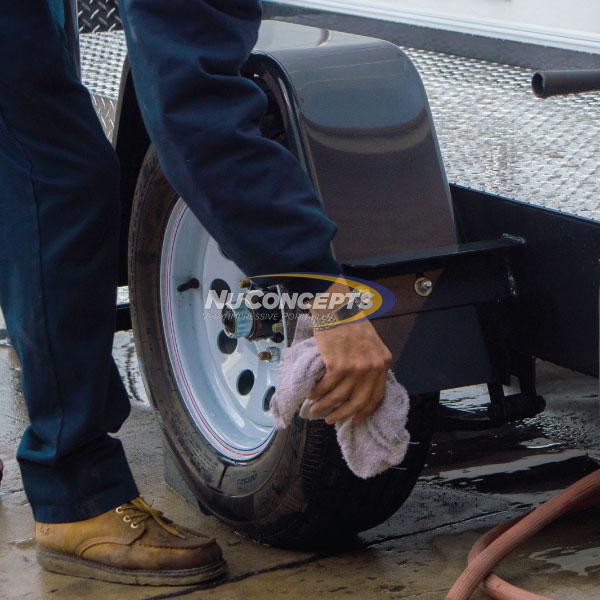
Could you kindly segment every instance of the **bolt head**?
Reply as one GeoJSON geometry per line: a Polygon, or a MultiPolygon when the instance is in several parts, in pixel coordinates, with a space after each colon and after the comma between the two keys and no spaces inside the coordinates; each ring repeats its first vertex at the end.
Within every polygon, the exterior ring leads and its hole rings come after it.
{"type": "Polygon", "coordinates": [[[432,293],[433,289],[433,282],[429,278],[425,277],[420,277],[415,281],[414,286],[415,292],[420,296],[424,297],[428,296],[432,293]]]}

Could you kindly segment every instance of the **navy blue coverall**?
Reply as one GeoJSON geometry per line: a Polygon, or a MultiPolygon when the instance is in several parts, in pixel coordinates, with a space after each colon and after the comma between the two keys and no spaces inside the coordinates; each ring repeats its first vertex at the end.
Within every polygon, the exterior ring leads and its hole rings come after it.
{"type": "MultiPolygon", "coordinates": [[[[37,521],[57,523],[87,519],[139,495],[120,442],[109,434],[117,431],[130,411],[129,401],[111,354],[114,328],[119,224],[119,167],[116,155],[104,135],[87,91],[78,80],[65,37],[62,0],[0,0],[0,298],[9,333],[22,365],[23,391],[31,421],[17,451],[25,488],[37,521]]],[[[229,256],[248,274],[306,271],[336,273],[340,270],[329,249],[336,227],[323,213],[311,184],[294,157],[278,145],[261,137],[257,126],[267,104],[261,90],[238,74],[256,39],[261,14],[258,0],[122,0],[121,6],[136,91],[145,122],[169,180],[229,256]]]]}

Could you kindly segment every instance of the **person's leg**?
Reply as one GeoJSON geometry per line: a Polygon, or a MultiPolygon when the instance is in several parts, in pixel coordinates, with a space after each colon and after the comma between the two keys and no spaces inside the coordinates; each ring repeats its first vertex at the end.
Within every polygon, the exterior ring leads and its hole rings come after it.
{"type": "Polygon", "coordinates": [[[325,214],[309,179],[295,157],[281,145],[261,136],[259,124],[267,105],[265,93],[253,82],[239,74],[256,41],[261,18],[260,0],[119,0],[128,44],[128,53],[141,112],[167,178],[228,255],[249,275],[298,271],[316,271],[339,274],[340,270],[330,251],[330,243],[336,227],[325,214]]]}
{"type": "Polygon", "coordinates": [[[118,241],[118,161],[101,128],[87,91],[80,83],[66,48],[65,36],[45,0],[0,0],[0,299],[11,339],[22,364],[23,390],[31,421],[17,452],[25,488],[37,522],[54,523],[77,521],[95,516],[139,496],[120,442],[107,434],[118,430],[130,411],[129,401],[111,355],[114,328],[118,241]]]}

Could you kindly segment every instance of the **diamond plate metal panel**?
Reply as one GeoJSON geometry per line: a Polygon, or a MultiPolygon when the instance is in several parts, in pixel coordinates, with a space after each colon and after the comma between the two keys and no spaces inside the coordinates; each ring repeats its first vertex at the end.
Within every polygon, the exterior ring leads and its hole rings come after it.
{"type": "Polygon", "coordinates": [[[80,33],[92,33],[102,31],[112,31],[118,29],[122,29],[122,23],[118,13],[117,0],[78,0],[78,16],[80,33]]]}
{"type": "Polygon", "coordinates": [[[423,77],[431,105],[448,176],[453,183],[594,219],[600,221],[600,95],[586,95],[540,100],[533,96],[530,86],[531,72],[525,69],[419,50],[406,49],[423,77]]]}
{"type": "Polygon", "coordinates": [[[103,128],[105,135],[111,140],[112,140],[115,127],[116,101],[111,98],[107,98],[99,95],[92,95],[92,100],[93,104],[103,128]]]}
{"type": "MultiPolygon", "coordinates": [[[[525,69],[428,51],[404,48],[418,68],[428,93],[446,167],[450,182],[600,221],[600,94],[538,100],[530,91],[530,72],[525,69]]],[[[103,97],[105,104],[95,101],[108,130],[112,131],[107,101],[116,102],[126,50],[122,32],[81,35],[83,78],[92,93],[103,97]]]]}

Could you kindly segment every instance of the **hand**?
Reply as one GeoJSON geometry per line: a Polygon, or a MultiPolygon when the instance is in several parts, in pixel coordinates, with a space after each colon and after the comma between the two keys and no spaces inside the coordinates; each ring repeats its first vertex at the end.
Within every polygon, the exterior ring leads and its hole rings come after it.
{"type": "MultiPolygon", "coordinates": [[[[351,418],[357,424],[362,422],[375,411],[383,399],[387,374],[392,362],[392,355],[379,336],[370,322],[365,320],[344,324],[330,328],[315,328],[314,335],[326,368],[326,373],[310,392],[309,399],[315,401],[310,411],[312,416],[318,417],[323,416],[329,425],[351,418]]],[[[317,316],[322,316],[317,311],[310,311],[317,316]]]]}

